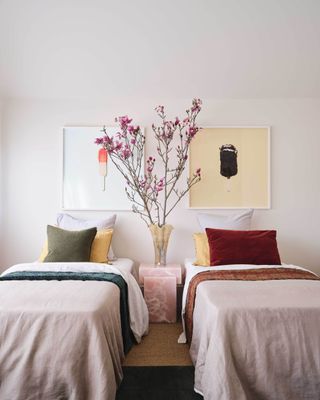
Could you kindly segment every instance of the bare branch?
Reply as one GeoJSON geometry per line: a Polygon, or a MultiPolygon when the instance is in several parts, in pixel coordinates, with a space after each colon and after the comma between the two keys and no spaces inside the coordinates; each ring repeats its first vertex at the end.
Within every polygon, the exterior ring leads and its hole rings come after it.
{"type": "Polygon", "coordinates": [[[102,130],[105,136],[96,139],[95,143],[100,145],[108,151],[111,160],[126,181],[127,186],[125,190],[127,197],[132,203],[132,211],[140,216],[147,225],[152,224],[164,225],[168,216],[193,185],[200,181],[200,168],[196,171],[192,177],[187,179],[187,184],[185,190],[177,191],[177,184],[181,177],[185,168],[188,157],[190,143],[199,130],[195,121],[201,109],[201,103],[200,99],[193,99],[191,108],[186,111],[187,117],[181,121],[177,116],[173,121],[167,120],[163,106],[157,106],[156,111],[161,120],[161,124],[157,126],[153,124],[152,128],[157,146],[157,154],[163,165],[163,175],[159,177],[153,172],[156,160],[153,156],[148,158],[144,168],[143,161],[146,139],[139,126],[133,126],[129,117],[125,116],[115,119],[119,124],[120,130],[115,137],[110,137],[105,126],[102,130]],[[178,161],[176,167],[169,166],[169,156],[171,157],[174,149],[178,161]],[[172,145],[173,138],[179,134],[179,144],[175,149],[172,145]],[[168,210],[168,205],[172,194],[176,199],[168,210]]]}

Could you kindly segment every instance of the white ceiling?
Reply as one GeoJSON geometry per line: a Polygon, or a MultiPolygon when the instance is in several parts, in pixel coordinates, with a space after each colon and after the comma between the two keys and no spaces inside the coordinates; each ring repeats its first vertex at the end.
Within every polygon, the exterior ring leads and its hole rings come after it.
{"type": "Polygon", "coordinates": [[[126,0],[0,0],[0,89],[4,96],[43,98],[99,98],[128,96],[137,97],[186,97],[219,98],[320,97],[320,0],[126,0]]]}

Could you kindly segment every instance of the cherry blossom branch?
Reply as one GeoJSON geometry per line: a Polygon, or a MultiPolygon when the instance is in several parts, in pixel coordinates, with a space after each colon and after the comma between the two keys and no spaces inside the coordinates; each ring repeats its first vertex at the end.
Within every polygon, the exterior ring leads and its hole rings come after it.
{"type": "Polygon", "coordinates": [[[109,136],[105,127],[103,129],[104,136],[96,139],[95,143],[106,149],[112,161],[127,183],[125,190],[128,198],[133,204],[132,211],[139,214],[146,224],[155,224],[162,226],[166,223],[166,219],[179,202],[191,188],[195,184],[201,180],[201,172],[199,167],[191,178],[187,178],[187,187],[181,191],[176,190],[177,184],[185,170],[190,144],[200,128],[196,124],[196,119],[200,111],[202,103],[200,99],[193,99],[191,108],[186,110],[187,116],[181,121],[177,116],[174,121],[167,120],[163,106],[159,106],[155,109],[162,123],[158,126],[153,123],[152,128],[157,144],[157,153],[162,164],[162,177],[158,177],[154,172],[156,161],[155,157],[149,156],[146,161],[145,170],[143,172],[143,159],[146,139],[140,127],[131,124],[132,120],[125,115],[116,119],[119,124],[120,130],[115,136],[109,136]],[[175,150],[177,164],[174,168],[170,166],[171,154],[175,150]],[[179,144],[175,149],[172,143],[179,134],[179,144]],[[175,198],[169,207],[169,201],[174,193],[175,198]]]}

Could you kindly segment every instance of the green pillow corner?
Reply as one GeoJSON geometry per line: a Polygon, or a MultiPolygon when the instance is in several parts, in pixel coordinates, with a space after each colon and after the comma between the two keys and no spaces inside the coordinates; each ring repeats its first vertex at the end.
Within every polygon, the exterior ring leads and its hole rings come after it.
{"type": "Polygon", "coordinates": [[[90,259],[91,247],[97,231],[97,227],[78,231],[65,230],[51,225],[47,225],[48,253],[43,262],[88,262],[90,259]]]}

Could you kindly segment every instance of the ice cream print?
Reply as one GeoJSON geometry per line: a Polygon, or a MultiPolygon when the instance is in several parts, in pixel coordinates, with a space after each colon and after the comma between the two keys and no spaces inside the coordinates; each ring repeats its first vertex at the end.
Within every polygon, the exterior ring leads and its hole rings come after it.
{"type": "Polygon", "coordinates": [[[108,158],[108,154],[106,149],[104,148],[100,148],[98,152],[99,172],[99,173],[102,178],[102,191],[105,191],[106,187],[106,177],[108,172],[107,168],[108,158]]]}
{"type": "Polygon", "coordinates": [[[225,144],[220,147],[220,174],[228,179],[229,179],[233,176],[237,175],[238,171],[237,158],[237,154],[238,152],[235,146],[231,144],[225,144]]]}
{"type": "MultiPolygon", "coordinates": [[[[238,167],[237,158],[238,151],[234,145],[230,144],[224,144],[219,148],[220,152],[220,174],[224,177],[225,177],[229,180],[233,176],[237,175],[238,171],[238,167]]],[[[227,191],[231,191],[231,186],[229,181],[228,180],[227,182],[227,191]]]]}

